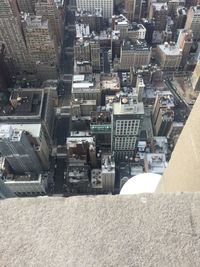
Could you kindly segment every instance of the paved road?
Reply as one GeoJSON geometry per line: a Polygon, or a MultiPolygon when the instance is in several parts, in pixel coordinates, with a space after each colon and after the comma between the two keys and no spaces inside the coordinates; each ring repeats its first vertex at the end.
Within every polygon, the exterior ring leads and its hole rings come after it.
{"type": "MultiPolygon", "coordinates": [[[[65,51],[67,47],[73,47],[75,35],[75,32],[70,31],[65,29],[64,36],[64,40],[61,54],[60,69],[61,74],[73,74],[73,54],[66,54],[65,51]]],[[[70,117],[60,118],[58,117],[56,120],[54,132],[55,144],[60,145],[66,145],[66,137],[70,136],[70,117]]],[[[54,193],[59,194],[63,193],[64,173],[66,166],[66,160],[68,159],[64,159],[57,158],[55,161],[54,184],[55,182],[54,193]]],[[[67,82],[60,81],[59,89],[59,93],[60,97],[59,106],[68,106],[70,102],[71,96],[71,82],[65,83],[67,82]]],[[[73,25],[75,20],[73,12],[69,8],[67,3],[66,10],[65,25],[68,26],[73,25]]]]}

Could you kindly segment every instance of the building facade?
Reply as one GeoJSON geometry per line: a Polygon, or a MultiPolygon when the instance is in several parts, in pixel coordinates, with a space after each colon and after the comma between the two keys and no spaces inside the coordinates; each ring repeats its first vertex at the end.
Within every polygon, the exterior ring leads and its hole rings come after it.
{"type": "Polygon", "coordinates": [[[0,41],[4,42],[6,48],[7,56],[11,59],[13,66],[13,70],[14,74],[18,74],[27,72],[32,73],[33,71],[32,66],[30,63],[30,59],[26,45],[25,38],[24,38],[20,15],[16,1],[3,0],[5,1],[0,1],[0,41]]]}
{"type": "Polygon", "coordinates": [[[129,157],[134,157],[135,151],[136,146],[141,127],[141,123],[143,119],[144,113],[144,108],[143,103],[134,104],[131,99],[126,98],[122,98],[119,102],[113,103],[112,126],[111,137],[112,135],[111,148],[114,154],[117,161],[121,159],[126,159],[126,157],[131,158],[129,157]]]}
{"type": "Polygon", "coordinates": [[[187,15],[187,19],[185,25],[185,29],[191,29],[193,33],[193,36],[195,40],[199,40],[200,38],[200,30],[199,32],[200,24],[200,5],[196,5],[198,6],[194,6],[190,7],[190,8],[187,15]]]}
{"type": "Polygon", "coordinates": [[[97,7],[98,9],[101,8],[102,10],[103,18],[107,19],[111,19],[111,18],[113,14],[113,0],[94,0],[90,1],[86,0],[78,0],[76,1],[77,9],[89,11],[94,13],[97,7]]]}
{"type": "Polygon", "coordinates": [[[163,44],[157,46],[157,60],[162,70],[175,70],[179,68],[181,62],[182,56],[182,51],[173,43],[168,44],[167,42],[163,44]]]}
{"type": "Polygon", "coordinates": [[[41,172],[42,168],[42,167],[36,154],[31,144],[30,143],[25,131],[14,129],[9,125],[1,125],[0,130],[0,150],[3,157],[5,157],[14,172],[14,173],[18,174],[31,173],[31,172],[39,174],[41,172]]]}
{"type": "Polygon", "coordinates": [[[186,66],[187,61],[193,41],[193,35],[191,30],[181,29],[179,33],[179,36],[177,41],[177,45],[180,50],[181,48],[182,54],[182,59],[181,57],[180,67],[184,68],[185,64],[186,66]]]}
{"type": "Polygon", "coordinates": [[[151,55],[151,48],[147,46],[147,45],[146,41],[142,40],[138,40],[134,41],[129,40],[125,41],[125,39],[122,45],[121,45],[120,64],[120,69],[123,70],[127,70],[129,71],[131,67],[136,66],[134,67],[139,67],[143,65],[148,65],[150,61],[151,55]]]}

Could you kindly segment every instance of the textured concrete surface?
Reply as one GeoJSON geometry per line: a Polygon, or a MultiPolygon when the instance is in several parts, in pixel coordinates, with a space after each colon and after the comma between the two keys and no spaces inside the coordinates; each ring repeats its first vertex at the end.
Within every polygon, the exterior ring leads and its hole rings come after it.
{"type": "Polygon", "coordinates": [[[193,192],[200,191],[200,115],[199,117],[200,109],[200,96],[199,96],[192,110],[184,128],[180,136],[173,152],[171,158],[157,189],[157,192],[187,192],[193,192]]]}
{"type": "Polygon", "coordinates": [[[200,193],[193,194],[164,194],[124,196],[73,197],[69,198],[51,198],[13,199],[0,201],[0,266],[29,266],[57,266],[87,267],[94,266],[131,266],[136,267],[147,266],[172,267],[176,266],[187,267],[200,267],[200,193]]]}

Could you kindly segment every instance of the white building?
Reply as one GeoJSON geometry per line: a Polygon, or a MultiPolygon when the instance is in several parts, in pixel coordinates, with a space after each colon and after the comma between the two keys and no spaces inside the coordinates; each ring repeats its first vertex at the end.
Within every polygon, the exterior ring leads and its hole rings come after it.
{"type": "Polygon", "coordinates": [[[116,160],[122,159],[129,158],[134,156],[136,146],[141,127],[141,122],[143,118],[144,114],[144,106],[142,102],[138,103],[133,103],[133,99],[129,99],[128,97],[122,97],[119,102],[113,104],[112,127],[112,139],[111,148],[114,153],[116,160]]]}
{"type": "Polygon", "coordinates": [[[101,8],[103,13],[103,18],[110,19],[112,17],[113,13],[113,0],[76,0],[77,9],[86,10],[91,12],[95,12],[96,7],[97,8],[101,8]]]}

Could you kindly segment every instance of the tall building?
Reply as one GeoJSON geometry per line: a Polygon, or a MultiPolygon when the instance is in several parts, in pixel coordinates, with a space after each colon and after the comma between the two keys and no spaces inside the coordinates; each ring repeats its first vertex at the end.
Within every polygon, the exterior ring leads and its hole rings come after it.
{"type": "Polygon", "coordinates": [[[19,73],[24,72],[32,73],[32,67],[30,63],[30,59],[28,53],[22,27],[20,14],[16,1],[4,0],[0,2],[0,41],[5,43],[7,54],[8,57],[11,58],[13,65],[13,70],[15,74],[19,73]]]}
{"type": "Polygon", "coordinates": [[[113,0],[94,0],[90,1],[86,0],[76,0],[77,9],[84,10],[92,12],[95,12],[95,9],[98,8],[98,9],[101,8],[102,10],[103,18],[107,19],[111,19],[111,18],[113,14],[113,0]]]}
{"type": "Polygon", "coordinates": [[[175,43],[170,43],[170,44],[166,42],[167,43],[162,44],[157,46],[157,59],[161,69],[166,70],[175,70],[179,68],[182,57],[182,52],[176,45],[175,47],[175,43]]]}
{"type": "Polygon", "coordinates": [[[50,145],[52,141],[52,134],[54,119],[53,98],[53,94],[51,89],[33,89],[27,88],[29,89],[14,89],[11,93],[9,103],[4,104],[0,112],[0,123],[6,123],[9,121],[10,124],[18,123],[20,124],[24,124],[41,123],[42,128],[45,137],[47,141],[48,145],[50,145]]]}
{"type": "Polygon", "coordinates": [[[48,19],[49,23],[53,36],[55,42],[57,47],[59,47],[61,43],[61,31],[63,22],[61,21],[64,19],[61,15],[59,11],[59,4],[57,7],[56,3],[61,1],[49,0],[37,0],[36,5],[36,13],[38,16],[42,16],[44,19],[48,19]]]}
{"type": "Polygon", "coordinates": [[[162,31],[164,31],[166,27],[167,21],[167,16],[168,12],[167,3],[153,2],[151,2],[149,13],[149,17],[150,19],[154,19],[155,25],[155,30],[162,31]]]}
{"type": "Polygon", "coordinates": [[[200,176],[199,153],[200,149],[199,134],[200,128],[199,117],[200,97],[198,97],[182,131],[175,147],[168,165],[162,177],[159,185],[156,192],[160,193],[167,192],[185,192],[183,191],[192,192],[196,192],[200,187],[200,176]]]}
{"type": "Polygon", "coordinates": [[[185,3],[185,0],[169,0],[168,3],[168,15],[172,17],[173,18],[176,16],[176,12],[177,8],[181,6],[184,7],[185,3]]]}
{"type": "Polygon", "coordinates": [[[120,98],[120,102],[113,103],[112,125],[111,136],[112,140],[111,141],[111,148],[116,160],[118,161],[121,159],[126,159],[126,157],[131,158],[129,157],[134,157],[136,145],[137,145],[138,136],[140,135],[141,123],[143,119],[144,113],[144,107],[142,102],[138,103],[133,103],[133,100],[128,98],[129,97],[120,98]]]}
{"type": "Polygon", "coordinates": [[[0,147],[1,155],[6,158],[12,169],[15,173],[20,174],[31,172],[39,174],[41,172],[42,168],[38,158],[37,157],[32,146],[31,145],[25,131],[14,129],[9,125],[1,125],[0,130],[0,147]]]}
{"type": "Polygon", "coordinates": [[[124,40],[122,45],[121,45],[120,64],[120,69],[123,70],[127,70],[129,71],[131,67],[136,66],[134,67],[139,67],[143,65],[148,65],[150,61],[151,55],[151,48],[149,47],[148,46],[145,40],[139,40],[141,39],[133,41],[129,40],[124,40]]]}
{"type": "Polygon", "coordinates": [[[200,5],[196,5],[198,6],[194,6],[190,7],[190,8],[187,15],[187,19],[185,25],[185,29],[191,29],[193,33],[193,36],[195,40],[199,40],[200,38],[200,9],[200,5]]]}
{"type": "Polygon", "coordinates": [[[125,0],[124,3],[124,7],[127,17],[130,21],[136,21],[140,20],[141,16],[142,8],[142,2],[144,1],[138,0],[125,0]]]}
{"type": "Polygon", "coordinates": [[[4,43],[0,43],[0,90],[4,90],[8,86],[10,79],[10,72],[8,68],[8,66],[6,60],[6,52],[5,45],[4,43]]]}
{"type": "Polygon", "coordinates": [[[96,144],[98,148],[102,151],[110,151],[111,139],[111,113],[106,111],[93,111],[95,112],[91,112],[90,131],[92,135],[93,136],[94,136],[96,140],[96,144]]]}
{"type": "Polygon", "coordinates": [[[102,28],[102,20],[103,18],[102,13],[102,9],[100,9],[96,8],[94,13],[93,13],[89,11],[81,10],[77,10],[75,14],[76,18],[76,21],[80,23],[87,24],[89,25],[91,31],[100,32],[102,28]]]}
{"type": "Polygon", "coordinates": [[[90,42],[90,47],[91,55],[90,53],[91,59],[91,63],[93,71],[100,71],[100,43],[98,42],[90,42]]]}
{"type": "Polygon", "coordinates": [[[192,86],[195,91],[200,91],[200,59],[199,59],[193,72],[191,79],[192,86]]]}
{"type": "Polygon", "coordinates": [[[176,15],[174,19],[174,28],[175,30],[179,29],[183,29],[185,26],[186,21],[187,17],[187,9],[184,7],[178,7],[176,11],[176,15]]]}
{"type": "Polygon", "coordinates": [[[46,195],[46,191],[48,183],[48,174],[46,173],[38,174],[30,173],[32,174],[21,175],[17,175],[11,174],[7,175],[4,179],[4,183],[7,188],[14,194],[19,197],[33,197],[35,196],[46,195]]]}
{"type": "Polygon", "coordinates": [[[21,12],[25,12],[33,15],[35,12],[35,4],[37,0],[17,0],[17,3],[19,8],[21,12]]]}
{"type": "Polygon", "coordinates": [[[0,199],[11,198],[11,197],[15,197],[15,194],[7,187],[9,186],[6,186],[1,178],[0,179],[0,199]]]}
{"type": "Polygon", "coordinates": [[[115,163],[113,158],[111,154],[102,154],[102,168],[101,173],[102,187],[104,192],[114,192],[115,182],[115,163]]]}
{"type": "Polygon", "coordinates": [[[163,91],[163,92],[157,95],[153,109],[152,115],[152,119],[155,135],[162,136],[167,136],[172,125],[174,118],[174,110],[173,112],[174,104],[174,98],[172,94],[168,91],[163,91]]]}
{"type": "Polygon", "coordinates": [[[190,51],[193,42],[193,38],[192,31],[190,30],[182,29],[181,31],[180,29],[179,36],[177,41],[177,45],[180,50],[181,48],[182,54],[182,59],[181,57],[180,67],[184,67],[186,64],[190,51]]]}
{"type": "Polygon", "coordinates": [[[44,76],[44,80],[46,80],[46,78],[52,79],[57,77],[57,51],[55,43],[53,39],[53,34],[51,31],[49,23],[51,23],[46,19],[44,19],[40,16],[35,16],[25,15],[23,24],[24,28],[24,33],[26,40],[27,47],[33,64],[35,65],[37,71],[38,72],[37,68],[40,62],[52,68],[52,72],[49,72],[49,70],[47,67],[47,72],[44,76]]]}
{"type": "Polygon", "coordinates": [[[200,0],[185,0],[185,4],[187,8],[188,6],[188,8],[192,6],[195,6],[200,4],[200,0]]]}

